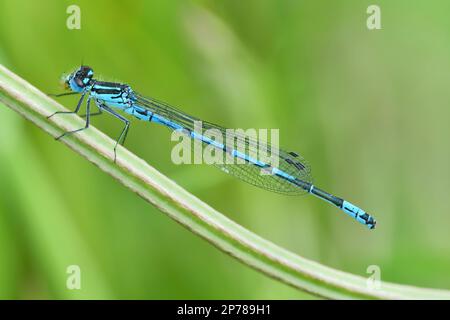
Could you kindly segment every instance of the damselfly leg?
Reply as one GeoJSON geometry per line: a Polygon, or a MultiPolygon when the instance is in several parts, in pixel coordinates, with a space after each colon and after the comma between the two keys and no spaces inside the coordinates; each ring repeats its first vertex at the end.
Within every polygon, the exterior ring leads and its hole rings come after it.
{"type": "MultiPolygon", "coordinates": [[[[48,119],[54,115],[57,114],[73,114],[77,113],[80,107],[81,107],[81,103],[79,101],[79,107],[77,104],[77,108],[73,111],[60,111],[56,112],[46,118],[48,119]]],[[[52,94],[48,94],[48,96],[55,97],[59,97],[77,94],[80,94],[77,92],[68,92],[70,93],[52,94]]],[[[99,107],[99,111],[90,114],[90,118],[91,117],[103,114],[102,113],[101,109],[99,107]]],[[[84,114],[79,116],[83,118],[86,117],[86,114],[84,114]]]]}
{"type": "Polygon", "coordinates": [[[47,94],[48,96],[55,97],[59,97],[63,96],[74,95],[79,94],[79,92],[64,92],[66,93],[54,94],[47,94]]]}
{"type": "Polygon", "coordinates": [[[114,150],[114,162],[116,162],[117,156],[117,152],[116,154],[117,147],[119,144],[123,145],[126,139],[130,125],[130,121],[121,115],[116,112],[112,109],[103,103],[96,101],[97,107],[101,110],[99,111],[103,110],[115,117],[124,123],[125,123],[125,125],[118,138],[115,145],[114,150]]]}
{"type": "MultiPolygon", "coordinates": [[[[85,127],[71,131],[67,131],[55,139],[58,140],[65,136],[78,132],[82,131],[88,128],[89,128],[90,122],[90,104],[91,98],[88,98],[87,102],[86,111],[86,122],[85,127]]],[[[80,101],[84,98],[84,94],[80,100],[80,101]]],[[[78,109],[80,108],[78,107],[77,107],[78,109]]],[[[81,105],[80,102],[79,104],[81,105]]]]}
{"type": "MultiPolygon", "coordinates": [[[[100,110],[94,113],[91,113],[90,116],[91,117],[99,115],[103,114],[102,113],[102,109],[97,106],[99,105],[96,105],[98,108],[100,110]]],[[[88,114],[84,114],[79,116],[82,118],[85,118],[87,115],[88,114]]]]}
{"type": "MultiPolygon", "coordinates": [[[[55,112],[46,118],[48,119],[52,117],[57,114],[75,114],[79,111],[83,101],[86,94],[86,92],[83,92],[81,97],[74,111],[59,111],[55,112]]],[[[59,97],[64,95],[66,94],[61,94],[57,95],[50,95],[52,96],[59,97]]]]}

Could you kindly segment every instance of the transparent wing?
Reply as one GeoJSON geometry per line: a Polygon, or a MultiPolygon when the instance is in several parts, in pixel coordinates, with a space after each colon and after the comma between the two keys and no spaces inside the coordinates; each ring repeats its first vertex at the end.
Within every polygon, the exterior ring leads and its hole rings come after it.
{"type": "MultiPolygon", "coordinates": [[[[194,125],[195,121],[202,121],[202,129],[205,131],[209,129],[215,129],[220,131],[223,137],[234,140],[239,150],[245,150],[245,154],[256,154],[262,150],[272,157],[278,157],[278,163],[277,168],[285,173],[305,182],[312,183],[310,167],[306,161],[300,156],[294,152],[287,152],[278,148],[273,148],[269,143],[252,138],[245,134],[232,130],[231,132],[220,126],[191,116],[186,114],[172,106],[160,101],[135,93],[136,104],[164,118],[181,126],[188,135],[195,130],[194,125]]],[[[229,149],[225,153],[223,149],[216,148],[217,152],[223,153],[225,159],[219,164],[213,164],[223,171],[255,186],[274,192],[291,195],[296,195],[305,193],[306,191],[294,185],[288,181],[276,175],[268,174],[262,174],[261,167],[247,161],[244,163],[236,163],[229,149]]]]}

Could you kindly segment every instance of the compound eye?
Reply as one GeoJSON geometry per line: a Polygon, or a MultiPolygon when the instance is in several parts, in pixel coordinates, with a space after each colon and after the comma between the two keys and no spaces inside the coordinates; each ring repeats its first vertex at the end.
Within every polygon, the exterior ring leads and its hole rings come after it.
{"type": "Polygon", "coordinates": [[[76,84],[80,87],[84,87],[84,85],[81,79],[80,78],[76,78],[75,80],[76,84]]]}

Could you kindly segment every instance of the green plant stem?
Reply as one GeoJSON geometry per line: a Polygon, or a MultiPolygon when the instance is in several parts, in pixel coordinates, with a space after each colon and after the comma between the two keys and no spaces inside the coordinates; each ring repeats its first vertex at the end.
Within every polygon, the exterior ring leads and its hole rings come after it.
{"type": "MultiPolygon", "coordinates": [[[[149,202],[191,231],[199,235],[227,254],[271,277],[304,291],[326,298],[341,299],[450,299],[450,291],[414,287],[382,282],[379,289],[369,288],[365,278],[333,269],[309,260],[288,251],[252,233],[229,219],[179,186],[132,153],[121,147],[118,148],[117,163],[113,163],[113,147],[115,142],[92,126],[90,129],[60,140],[65,144],[149,202]]],[[[62,106],[4,67],[0,65],[0,102],[17,112],[54,137],[58,136],[63,132],[81,127],[85,124],[81,118],[74,116],[46,118],[56,111],[65,110],[62,106]]]]}

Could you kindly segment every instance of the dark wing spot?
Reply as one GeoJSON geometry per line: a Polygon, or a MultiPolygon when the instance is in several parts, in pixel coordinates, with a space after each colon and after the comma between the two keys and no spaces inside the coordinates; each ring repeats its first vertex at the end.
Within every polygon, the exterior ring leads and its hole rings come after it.
{"type": "Polygon", "coordinates": [[[305,167],[302,163],[298,162],[296,162],[288,158],[284,160],[286,161],[286,162],[292,165],[298,169],[299,170],[304,170],[305,168],[305,167]]]}
{"type": "Polygon", "coordinates": [[[302,170],[306,169],[305,168],[305,166],[301,163],[299,162],[295,162],[294,165],[297,169],[302,170]]]}
{"type": "Polygon", "coordinates": [[[287,153],[294,157],[298,157],[298,154],[294,152],[290,151],[292,152],[287,153]]]}
{"type": "Polygon", "coordinates": [[[294,164],[293,160],[292,160],[288,158],[284,160],[286,161],[286,162],[293,165],[294,164]]]}

